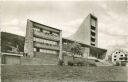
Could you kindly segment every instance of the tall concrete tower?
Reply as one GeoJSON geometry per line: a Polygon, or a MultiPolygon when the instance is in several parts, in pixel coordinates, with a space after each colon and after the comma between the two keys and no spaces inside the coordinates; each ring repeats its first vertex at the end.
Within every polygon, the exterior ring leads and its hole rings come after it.
{"type": "Polygon", "coordinates": [[[93,16],[95,15],[89,14],[82,23],[78,29],[74,34],[69,37],[69,38],[74,40],[79,41],[88,45],[94,46],[97,47],[98,45],[98,22],[97,24],[98,20],[97,17],[93,16]]]}

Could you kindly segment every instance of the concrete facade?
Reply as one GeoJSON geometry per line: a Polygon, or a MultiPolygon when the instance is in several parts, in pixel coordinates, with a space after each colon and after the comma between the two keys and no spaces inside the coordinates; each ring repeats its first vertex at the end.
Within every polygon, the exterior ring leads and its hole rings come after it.
{"type": "Polygon", "coordinates": [[[42,60],[47,61],[49,61],[47,57],[45,57],[50,55],[48,54],[53,55],[51,56],[51,59],[52,60],[56,60],[56,61],[52,61],[52,62],[56,64],[56,62],[59,62],[57,61],[63,59],[62,58],[62,31],[58,29],[48,26],[42,24],[29,20],[27,20],[27,24],[26,33],[25,42],[24,51],[27,55],[28,56],[32,58],[33,57],[38,57],[42,55],[42,60]],[[58,55],[57,58],[56,55],[57,55],[58,55]],[[52,56],[55,56],[56,57],[53,57],[52,56]]]}
{"type": "MultiPolygon", "coordinates": [[[[34,62],[32,59],[29,61],[33,61],[33,64],[37,64],[35,63],[42,64],[57,64],[58,60],[63,60],[63,58],[62,52],[69,52],[69,47],[67,43],[70,43],[77,42],[82,45],[83,49],[84,48],[83,52],[84,51],[83,57],[86,58],[90,57],[95,57],[101,59],[102,59],[106,56],[103,57],[101,56],[106,54],[107,50],[103,49],[97,48],[98,42],[98,21],[97,17],[96,17],[91,14],[89,14],[80,26],[76,33],[71,36],[67,38],[62,38],[62,31],[58,29],[48,26],[42,24],[29,20],[27,20],[27,24],[26,33],[25,42],[24,51],[28,57],[29,56],[31,58],[34,58],[34,62]],[[65,47],[65,43],[67,44],[65,47]]],[[[65,61],[67,59],[65,58],[64,58],[65,61]]]]}
{"type": "Polygon", "coordinates": [[[93,16],[95,15],[89,14],[82,23],[78,29],[74,34],[67,38],[81,42],[85,44],[97,47],[98,45],[98,21],[97,17],[93,16]]]}

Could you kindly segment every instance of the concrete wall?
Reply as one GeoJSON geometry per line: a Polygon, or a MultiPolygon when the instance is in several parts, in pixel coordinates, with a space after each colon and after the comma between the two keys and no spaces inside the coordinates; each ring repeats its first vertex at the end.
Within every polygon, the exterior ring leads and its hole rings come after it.
{"type": "Polygon", "coordinates": [[[32,57],[33,57],[34,53],[33,55],[33,28],[32,30],[33,25],[31,21],[29,20],[27,20],[27,24],[26,31],[25,42],[24,51],[26,54],[27,52],[29,56],[32,57]]]}
{"type": "Polygon", "coordinates": [[[32,58],[22,57],[21,60],[21,64],[24,65],[57,65],[58,63],[58,58],[59,54],[47,54],[39,52],[34,52],[34,57],[32,58]]]}
{"type": "Polygon", "coordinates": [[[20,56],[8,55],[2,55],[2,64],[7,64],[11,65],[20,64],[20,56]]]}

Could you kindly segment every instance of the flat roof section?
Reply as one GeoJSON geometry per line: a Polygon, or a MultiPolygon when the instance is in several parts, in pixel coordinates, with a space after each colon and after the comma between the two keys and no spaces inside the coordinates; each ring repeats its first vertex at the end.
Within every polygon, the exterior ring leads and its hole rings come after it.
{"type": "Polygon", "coordinates": [[[26,19],[36,24],[40,24],[39,25],[47,27],[53,29],[61,31],[63,31],[54,27],[49,26],[44,24],[42,24],[38,22],[33,21],[29,19],[26,19]]]}

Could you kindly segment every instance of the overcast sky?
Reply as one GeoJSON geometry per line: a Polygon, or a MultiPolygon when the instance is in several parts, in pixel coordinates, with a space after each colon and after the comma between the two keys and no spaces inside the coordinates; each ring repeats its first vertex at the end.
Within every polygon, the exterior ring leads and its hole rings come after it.
{"type": "Polygon", "coordinates": [[[27,19],[30,19],[40,23],[48,25],[63,30],[63,36],[66,37],[72,34],[77,30],[79,26],[87,15],[90,13],[93,13],[98,19],[98,47],[102,48],[106,48],[106,49],[115,47],[126,48],[128,49],[128,4],[127,0],[123,1],[66,1],[46,1],[15,1],[11,2],[7,1],[1,1],[0,4],[0,27],[2,31],[10,32],[16,34],[25,36],[26,26],[27,19]]]}

